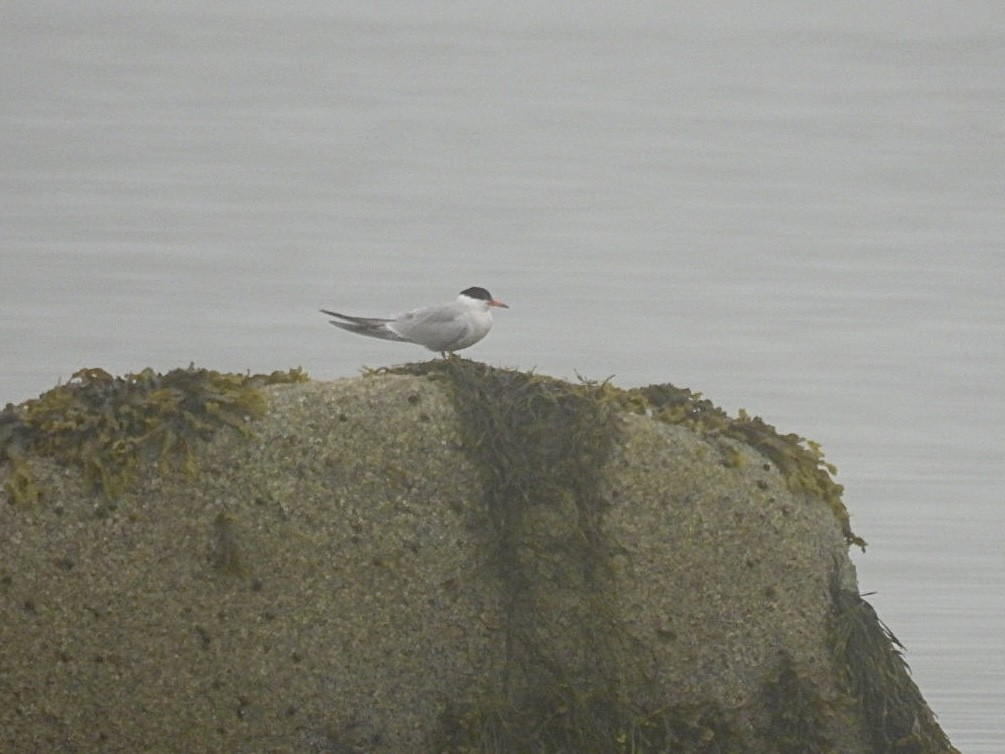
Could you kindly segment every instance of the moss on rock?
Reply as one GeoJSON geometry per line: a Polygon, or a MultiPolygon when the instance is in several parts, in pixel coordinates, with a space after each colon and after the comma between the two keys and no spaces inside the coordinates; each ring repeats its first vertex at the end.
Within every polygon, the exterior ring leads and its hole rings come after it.
{"type": "Polygon", "coordinates": [[[0,463],[9,462],[11,467],[5,480],[6,489],[16,504],[37,502],[42,492],[25,460],[33,456],[44,456],[80,470],[86,487],[110,497],[118,496],[133,479],[140,460],[153,459],[163,468],[178,468],[194,474],[198,461],[191,442],[206,438],[222,425],[242,429],[246,421],[261,414],[266,403],[260,389],[266,385],[305,382],[309,377],[299,369],[254,376],[223,373],[192,367],[159,374],[150,369],[116,378],[98,367],[75,371],[70,381],[18,406],[8,404],[0,415],[0,463]]]}

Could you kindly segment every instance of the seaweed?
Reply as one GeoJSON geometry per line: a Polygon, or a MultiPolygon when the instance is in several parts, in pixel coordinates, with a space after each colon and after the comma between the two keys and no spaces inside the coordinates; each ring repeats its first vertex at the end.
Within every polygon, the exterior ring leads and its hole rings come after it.
{"type": "Polygon", "coordinates": [[[852,531],[848,511],[842,500],[843,486],[833,481],[838,469],[825,460],[820,444],[793,433],[782,435],[772,426],[759,417],[751,417],[742,408],[735,419],[696,392],[666,384],[632,389],[627,392],[644,398],[653,417],[666,423],[682,425],[708,436],[725,436],[742,442],[762,453],[776,465],[792,491],[803,491],[821,499],[829,506],[839,524],[846,542],[865,550],[867,543],[852,531]]]}
{"type": "MultiPolygon", "coordinates": [[[[614,547],[600,529],[606,502],[599,497],[599,472],[618,437],[616,416],[625,411],[653,416],[658,421],[686,426],[706,437],[731,437],[760,451],[775,463],[791,488],[828,501],[849,544],[866,545],[851,531],[833,466],[824,462],[819,445],[794,434],[780,436],[772,426],[741,411],[735,420],[699,394],[667,384],[629,390],[582,379],[576,384],[453,358],[385,370],[445,381],[455,401],[467,450],[484,476],[485,498],[493,551],[490,560],[501,583],[504,605],[505,667],[497,684],[484,689],[476,702],[445,712],[438,744],[445,752],[742,752],[747,745],[728,712],[713,706],[677,706],[650,711],[630,701],[623,678],[640,676],[617,664],[629,656],[642,663],[647,649],[628,643],[611,596],[614,547]]],[[[782,751],[827,751],[822,729],[826,706],[807,679],[800,678],[784,658],[776,677],[766,681],[763,694],[772,717],[772,742],[782,751]]],[[[746,459],[737,454],[725,458],[728,466],[741,467],[746,459]]]]}
{"type": "Polygon", "coordinates": [[[70,380],[21,405],[8,404],[0,415],[0,463],[7,465],[4,486],[12,501],[21,505],[38,502],[43,492],[28,460],[34,457],[47,457],[80,470],[86,490],[111,498],[118,496],[133,482],[140,462],[153,459],[161,471],[178,470],[194,475],[198,467],[193,442],[210,437],[220,427],[230,427],[244,432],[246,421],[263,413],[266,403],[261,388],[267,385],[304,382],[309,378],[299,369],[262,375],[230,374],[192,367],[159,374],[150,369],[117,377],[95,367],[75,372],[70,380]]]}
{"type": "Polygon", "coordinates": [[[881,620],[871,605],[857,593],[840,589],[835,578],[832,588],[833,613],[831,617],[830,648],[843,688],[859,707],[866,724],[875,752],[882,754],[933,754],[958,751],[952,746],[910,675],[910,669],[903,657],[904,646],[881,620]]]}
{"type": "MultiPolygon", "coordinates": [[[[600,533],[600,520],[606,503],[599,494],[598,475],[617,437],[618,394],[607,383],[572,384],[543,376],[493,368],[456,357],[395,370],[445,380],[456,405],[467,451],[484,475],[485,509],[491,544],[488,562],[500,584],[504,609],[505,665],[497,686],[487,690],[478,709],[460,713],[450,728],[470,734],[467,743],[480,751],[554,751],[615,752],[617,734],[624,726],[624,709],[613,647],[627,637],[618,629],[610,596],[612,544],[600,533]],[[556,652],[555,641],[573,650],[556,652]],[[555,660],[558,656],[577,658],[564,664],[555,660]]],[[[455,737],[453,747],[463,751],[464,745],[455,737]]]]}
{"type": "MultiPolygon", "coordinates": [[[[728,432],[734,422],[708,402],[668,385],[645,391],[623,391],[606,382],[581,381],[577,384],[452,358],[388,370],[395,373],[421,375],[444,382],[456,405],[465,449],[483,475],[490,550],[487,561],[500,584],[503,607],[503,668],[466,703],[447,706],[430,749],[444,752],[494,754],[507,752],[648,754],[657,752],[735,754],[751,751],[751,733],[734,713],[715,704],[679,704],[652,709],[637,701],[631,688],[652,664],[651,651],[628,636],[617,610],[615,559],[619,548],[601,530],[607,503],[600,495],[600,472],[618,438],[621,412],[665,412],[661,418],[686,422],[707,432],[728,432]]],[[[827,752],[823,729],[824,706],[813,686],[783,662],[776,678],[768,679],[763,690],[773,726],[767,734],[780,751],[827,752]]]]}
{"type": "MultiPolygon", "coordinates": [[[[820,498],[830,507],[847,543],[865,550],[867,542],[851,530],[849,513],[842,500],[843,486],[833,480],[838,471],[835,465],[826,461],[820,444],[794,433],[780,434],[775,427],[756,416],[752,417],[742,408],[735,419],[699,393],[667,383],[621,390],[608,381],[596,382],[581,379],[578,386],[551,378],[477,365],[482,368],[481,379],[498,379],[495,374],[521,375],[536,385],[554,384],[549,389],[553,392],[563,385],[585,397],[590,394],[590,400],[601,400],[607,412],[617,410],[649,415],[666,424],[680,425],[708,437],[727,437],[741,442],[763,454],[778,468],[790,490],[820,498]]],[[[476,365],[463,359],[453,359],[405,365],[392,370],[374,370],[374,375],[386,372],[423,375],[459,374],[464,364],[476,365]]],[[[739,468],[745,460],[731,453],[726,459],[727,465],[739,468]]],[[[475,401],[466,403],[457,402],[461,414],[473,406],[483,408],[485,404],[475,401]]],[[[482,397],[491,396],[491,387],[482,397]]]]}

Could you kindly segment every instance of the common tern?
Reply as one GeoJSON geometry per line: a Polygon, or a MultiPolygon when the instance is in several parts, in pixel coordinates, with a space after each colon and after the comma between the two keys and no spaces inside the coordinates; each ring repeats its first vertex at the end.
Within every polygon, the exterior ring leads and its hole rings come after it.
{"type": "Polygon", "coordinates": [[[395,341],[414,343],[446,356],[476,343],[486,336],[492,326],[492,308],[509,308],[506,304],[494,299],[486,289],[479,287],[470,287],[461,292],[455,301],[441,305],[412,310],[390,319],[357,317],[322,309],[321,312],[332,317],[331,324],[347,331],[371,337],[395,341]]]}

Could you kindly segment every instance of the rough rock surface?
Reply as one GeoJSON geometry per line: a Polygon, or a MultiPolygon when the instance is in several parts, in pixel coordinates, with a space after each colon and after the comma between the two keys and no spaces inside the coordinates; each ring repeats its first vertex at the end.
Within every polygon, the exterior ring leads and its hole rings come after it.
{"type": "MultiPolygon", "coordinates": [[[[656,420],[645,410],[606,410],[609,438],[589,475],[576,465],[561,469],[563,453],[590,447],[580,425],[555,427],[566,408],[559,391],[545,396],[542,427],[504,447],[467,427],[443,378],[382,373],[352,380],[267,387],[268,409],[242,432],[224,429],[201,446],[195,476],[145,465],[133,487],[113,498],[84,490],[79,473],[48,458],[29,461],[44,493],[34,505],[0,501],[0,751],[455,752],[470,751],[742,751],[877,752],[874,721],[835,653],[836,593],[858,605],[846,535],[827,502],[793,487],[769,457],[738,440],[656,420]],[[508,452],[516,469],[545,463],[551,476],[503,480],[480,459],[508,452]]],[[[605,387],[565,386],[578,389],[575,401],[601,400],[605,387]]],[[[918,751],[953,751],[947,741],[918,751]]],[[[513,407],[516,426],[529,419],[513,407]]]]}

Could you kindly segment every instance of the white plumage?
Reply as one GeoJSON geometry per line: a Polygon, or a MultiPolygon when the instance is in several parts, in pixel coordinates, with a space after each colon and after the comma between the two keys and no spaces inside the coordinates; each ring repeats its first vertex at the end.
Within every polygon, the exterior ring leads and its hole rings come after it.
{"type": "Polygon", "coordinates": [[[492,308],[509,308],[506,304],[494,299],[485,288],[471,287],[461,292],[455,301],[446,304],[413,310],[389,319],[357,317],[322,309],[322,313],[332,316],[331,324],[347,331],[366,336],[395,341],[414,343],[445,355],[469,347],[484,338],[492,327],[492,308]]]}

